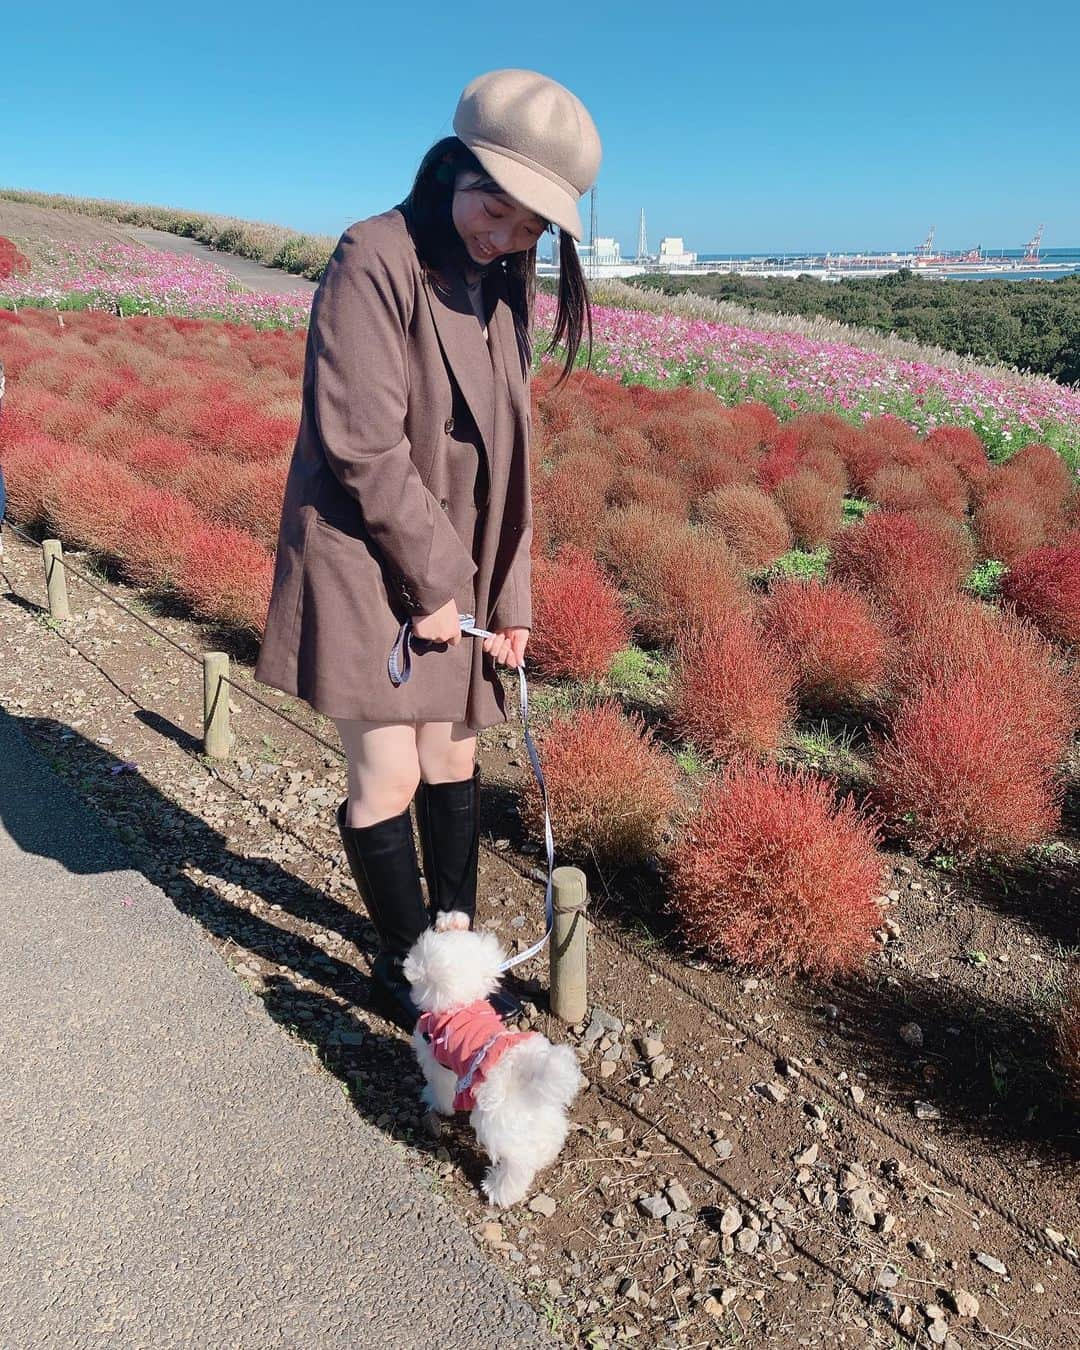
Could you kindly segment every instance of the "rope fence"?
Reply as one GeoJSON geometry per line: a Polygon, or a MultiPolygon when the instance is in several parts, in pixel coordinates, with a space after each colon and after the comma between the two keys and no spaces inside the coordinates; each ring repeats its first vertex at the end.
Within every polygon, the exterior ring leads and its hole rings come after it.
{"type": "MultiPolygon", "coordinates": [[[[567,976],[552,993],[552,1012],[569,1022],[581,1022],[587,1013],[587,999],[583,971],[586,931],[593,924],[607,940],[720,1021],[721,1025],[738,1032],[773,1061],[791,1061],[791,1053],[695,988],[691,982],[597,913],[583,923],[586,903],[584,876],[577,868],[560,868],[560,893],[555,902],[557,921],[552,943],[553,972],[557,953],[573,953],[567,976]]],[[[228,726],[228,697],[222,697],[222,688],[235,690],[345,762],[343,750],[232,679],[227,654],[207,652],[200,656],[104,589],[64,557],[58,540],[40,541],[5,516],[3,524],[31,546],[42,549],[52,617],[62,622],[71,615],[63,576],[67,571],[204,670],[204,747],[209,758],[227,759],[232,739],[228,726]],[[60,612],[53,612],[54,595],[60,612]]],[[[949,1183],[995,1214],[1021,1236],[1080,1270],[1080,1254],[1063,1239],[1059,1242],[1037,1226],[1011,1212],[977,1183],[967,1181],[917,1140],[847,1097],[802,1062],[797,1075],[833,1102],[837,1109],[857,1119],[908,1152],[949,1183]]],[[[539,870],[520,866],[481,840],[484,850],[532,883],[547,879],[539,870]]],[[[278,819],[271,822],[309,850],[333,866],[339,861],[278,819]]],[[[251,801],[247,794],[212,769],[218,779],[251,801]]]]}

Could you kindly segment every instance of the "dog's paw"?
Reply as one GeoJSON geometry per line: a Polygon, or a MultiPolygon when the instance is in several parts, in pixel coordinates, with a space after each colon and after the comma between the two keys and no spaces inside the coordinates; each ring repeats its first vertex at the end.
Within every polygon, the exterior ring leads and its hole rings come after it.
{"type": "Polygon", "coordinates": [[[482,1188],[492,1207],[503,1209],[512,1207],[524,1200],[529,1191],[533,1177],[532,1171],[524,1173],[501,1166],[496,1166],[489,1169],[482,1183],[482,1188]]]}
{"type": "Polygon", "coordinates": [[[422,1104],[437,1114],[445,1116],[451,1116],[455,1114],[453,1106],[453,1094],[440,1096],[439,1091],[429,1082],[422,1090],[420,1095],[422,1104]]]}
{"type": "Polygon", "coordinates": [[[467,931],[470,926],[469,916],[462,911],[438,911],[434,925],[436,932],[457,931],[467,931]]]}

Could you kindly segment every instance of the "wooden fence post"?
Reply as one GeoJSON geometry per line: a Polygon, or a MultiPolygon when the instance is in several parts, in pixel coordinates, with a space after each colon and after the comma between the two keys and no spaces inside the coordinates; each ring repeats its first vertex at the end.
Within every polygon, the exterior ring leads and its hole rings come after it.
{"type": "Polygon", "coordinates": [[[66,582],[66,573],[62,558],[62,546],[60,541],[55,539],[45,539],[42,545],[45,574],[50,614],[54,619],[63,620],[70,618],[70,610],[66,582]]]}
{"type": "Polygon", "coordinates": [[[563,866],[553,871],[553,892],[554,924],[550,947],[550,1005],[552,1013],[568,1024],[580,1022],[585,1018],[588,1007],[586,933],[587,884],[585,874],[577,867],[563,866]]]}
{"type": "Polygon", "coordinates": [[[208,756],[219,759],[225,759],[229,756],[231,741],[229,721],[229,656],[224,652],[204,652],[203,657],[204,689],[204,751],[208,756]]]}

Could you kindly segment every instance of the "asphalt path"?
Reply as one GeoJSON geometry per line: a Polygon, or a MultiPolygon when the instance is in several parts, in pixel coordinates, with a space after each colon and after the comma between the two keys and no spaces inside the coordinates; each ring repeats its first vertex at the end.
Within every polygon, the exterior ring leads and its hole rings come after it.
{"type": "Polygon", "coordinates": [[[128,226],[127,230],[147,246],[182,256],[190,256],[215,264],[233,275],[252,291],[270,294],[296,294],[313,295],[318,284],[306,278],[269,267],[255,260],[243,258],[211,247],[190,238],[148,228],[128,226]]]}
{"type": "Polygon", "coordinates": [[[229,971],[200,928],[129,864],[121,846],[23,739],[16,720],[0,709],[0,1102],[0,1346],[2,1350],[205,1347],[307,1350],[550,1347],[555,1343],[446,1204],[345,1098],[340,1084],[268,1016],[259,1000],[229,971]]]}

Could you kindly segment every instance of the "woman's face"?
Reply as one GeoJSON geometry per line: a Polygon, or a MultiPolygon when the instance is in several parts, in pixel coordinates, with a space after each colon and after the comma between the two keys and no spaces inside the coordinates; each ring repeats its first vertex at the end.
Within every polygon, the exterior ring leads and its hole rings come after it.
{"type": "Polygon", "coordinates": [[[452,220],[473,262],[486,265],[507,254],[524,251],[534,246],[547,227],[546,221],[505,193],[470,190],[470,185],[482,181],[481,175],[474,173],[461,173],[456,181],[452,207],[452,220]]]}

